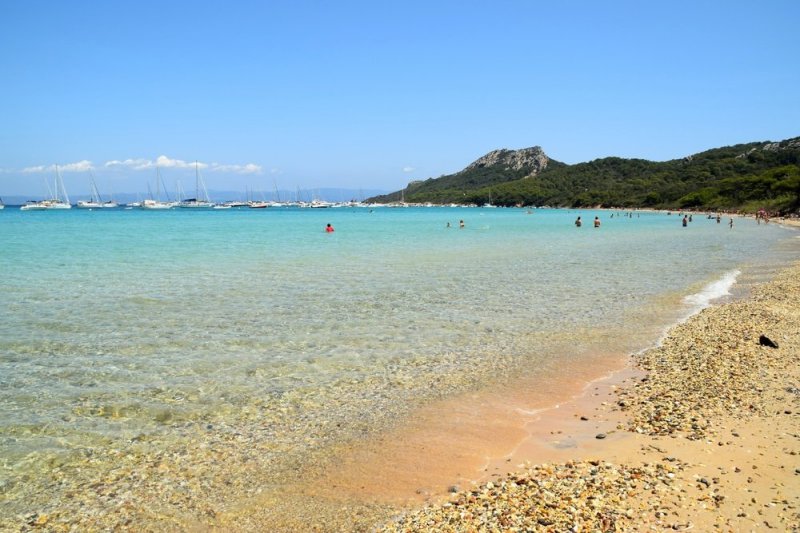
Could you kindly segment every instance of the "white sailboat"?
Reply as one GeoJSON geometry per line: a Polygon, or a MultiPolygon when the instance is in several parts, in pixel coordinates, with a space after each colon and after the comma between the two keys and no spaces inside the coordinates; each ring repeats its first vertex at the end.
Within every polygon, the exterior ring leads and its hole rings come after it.
{"type": "Polygon", "coordinates": [[[4,203],[3,202],[1,196],[0,199],[0,210],[4,209],[5,207],[4,203]]]}
{"type": "Polygon", "coordinates": [[[91,196],[89,200],[78,201],[76,205],[77,208],[85,209],[102,208],[114,208],[118,207],[118,204],[112,200],[104,202],[102,201],[93,176],[90,170],[90,176],[91,196]]]}
{"type": "MultiPolygon", "coordinates": [[[[140,206],[141,209],[154,210],[162,210],[171,209],[174,204],[168,200],[165,202],[160,200],[159,188],[163,183],[158,166],[156,169],[157,173],[156,186],[156,194],[155,198],[152,197],[143,201],[140,206]]],[[[165,193],[166,196],[166,187],[164,187],[165,193]]],[[[148,191],[150,191],[149,184],[148,185],[148,191]]]]}
{"type": "Polygon", "coordinates": [[[44,210],[67,209],[72,208],[59,171],[58,166],[56,166],[56,176],[54,186],[55,190],[50,192],[51,198],[40,201],[29,201],[19,209],[24,210],[44,210]]]}
{"type": "Polygon", "coordinates": [[[203,208],[205,209],[212,208],[216,205],[210,201],[205,185],[199,174],[199,170],[197,160],[195,165],[196,169],[196,190],[195,197],[186,199],[179,202],[178,207],[185,208],[203,208]]]}

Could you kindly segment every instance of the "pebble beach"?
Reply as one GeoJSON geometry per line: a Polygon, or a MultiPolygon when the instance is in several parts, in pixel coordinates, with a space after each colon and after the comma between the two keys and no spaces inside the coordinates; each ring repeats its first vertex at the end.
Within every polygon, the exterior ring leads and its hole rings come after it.
{"type": "Polygon", "coordinates": [[[399,516],[383,526],[382,531],[682,531],[800,531],[800,293],[800,265],[796,265],[754,289],[748,299],[708,308],[671,329],[659,346],[632,357],[631,366],[639,372],[572,406],[572,417],[589,429],[576,431],[578,444],[564,454],[553,453],[564,435],[557,422],[550,432],[552,447],[538,446],[534,454],[514,454],[516,467],[493,479],[456,492],[447,500],[399,516]],[[554,462],[539,461],[565,455],[573,458],[554,462]]]}

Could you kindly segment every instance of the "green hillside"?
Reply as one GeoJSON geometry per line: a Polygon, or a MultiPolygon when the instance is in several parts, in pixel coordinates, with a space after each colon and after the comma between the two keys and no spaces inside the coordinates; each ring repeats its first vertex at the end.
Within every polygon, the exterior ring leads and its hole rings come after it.
{"type": "Polygon", "coordinates": [[[412,183],[405,190],[369,200],[377,202],[403,201],[412,202],[492,204],[504,206],[522,205],[588,207],[592,206],[717,209],[753,211],[763,208],[774,211],[788,212],[800,210],[800,137],[777,142],[756,142],[714,149],[681,159],[663,162],[610,157],[573,165],[567,165],[547,158],[539,148],[525,150],[540,150],[538,165],[530,165],[528,159],[518,159],[516,166],[508,166],[518,152],[505,150],[489,153],[459,173],[412,183]]]}

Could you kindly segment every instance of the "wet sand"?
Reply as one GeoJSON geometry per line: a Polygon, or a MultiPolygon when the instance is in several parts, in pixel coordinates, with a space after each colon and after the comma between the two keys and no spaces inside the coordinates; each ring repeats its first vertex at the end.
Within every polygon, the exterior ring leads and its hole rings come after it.
{"type": "Polygon", "coordinates": [[[468,394],[423,408],[410,423],[384,435],[377,443],[343,446],[322,475],[257,499],[218,518],[212,529],[251,531],[264,530],[369,531],[376,527],[391,531],[588,530],[694,530],[702,531],[799,530],[800,518],[800,304],[800,264],[755,289],[747,300],[709,308],[671,329],[660,346],[630,357],[626,364],[609,355],[603,370],[623,368],[585,386],[590,372],[552,390],[540,390],[523,381],[502,389],[468,394]],[[778,349],[759,344],[761,334],[777,342],[778,349]],[[540,403],[547,397],[562,399],[556,407],[540,403]]]}
{"type": "Polygon", "coordinates": [[[540,431],[525,439],[506,460],[496,459],[486,474],[502,474],[460,492],[447,500],[404,515],[385,526],[388,531],[456,531],[533,528],[550,531],[581,530],[640,530],[651,527],[657,530],[740,531],[762,530],[797,531],[800,525],[800,304],[800,264],[779,274],[773,281],[756,288],[750,299],[707,309],[671,330],[661,346],[634,357],[631,364],[645,373],[596,384],[588,394],[552,413],[550,432],[540,431]],[[761,334],[776,342],[778,348],[763,346],[759,341],[761,334]]]}

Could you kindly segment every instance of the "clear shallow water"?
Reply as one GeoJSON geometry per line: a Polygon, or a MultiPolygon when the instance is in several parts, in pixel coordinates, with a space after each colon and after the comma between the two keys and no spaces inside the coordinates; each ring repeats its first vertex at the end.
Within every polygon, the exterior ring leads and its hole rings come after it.
{"type": "MultiPolygon", "coordinates": [[[[266,399],[292,399],[291,418],[341,419],[344,427],[390,406],[432,396],[431,383],[441,383],[441,394],[521,371],[552,377],[569,364],[590,364],[595,351],[632,350],[654,340],[663,327],[702,304],[683,298],[738,270],[743,283],[798,257],[798,232],[737,218],[732,229],[699,215],[684,229],[678,216],[646,213],[610,218],[611,212],[462,208],[342,209],[301,210],[21,212],[12,208],[0,212],[0,457],[0,487],[10,502],[36,484],[47,460],[70,461],[75,450],[119,447],[142,435],[158,437],[167,446],[181,441],[175,427],[222,421],[242,431],[264,419],[266,399]],[[589,226],[596,214],[603,220],[600,230],[589,226]],[[322,231],[328,221],[337,229],[331,236],[322,231]],[[579,213],[585,222],[579,230],[572,223],[579,213]]],[[[287,449],[310,445],[301,433],[309,429],[275,416],[287,449]]]]}

